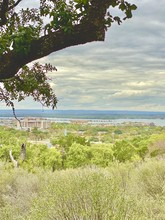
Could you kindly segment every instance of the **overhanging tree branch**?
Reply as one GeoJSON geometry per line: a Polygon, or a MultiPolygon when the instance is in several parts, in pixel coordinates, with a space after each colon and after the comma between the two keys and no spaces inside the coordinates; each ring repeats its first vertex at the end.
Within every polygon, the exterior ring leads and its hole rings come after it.
{"type": "Polygon", "coordinates": [[[30,48],[28,54],[23,56],[21,54],[17,54],[14,50],[0,56],[0,64],[1,62],[0,71],[0,80],[2,80],[10,78],[14,76],[18,71],[18,70],[26,64],[32,61],[48,55],[53,52],[63,49],[67,47],[82,44],[84,44],[88,42],[97,41],[103,41],[105,36],[105,31],[100,30],[100,26],[98,29],[98,27],[94,25],[89,23],[90,24],[81,24],[74,27],[72,32],[70,33],[64,33],[66,32],[60,30],[56,32],[53,33],[53,32],[49,34],[31,42],[30,48]]]}
{"type": "Polygon", "coordinates": [[[9,0],[3,0],[0,6],[0,26],[4,25],[5,23],[6,25],[7,20],[6,13],[8,12],[9,0]]]}
{"type": "Polygon", "coordinates": [[[40,0],[40,7],[36,8],[23,8],[19,11],[15,11],[15,8],[22,0],[2,0],[0,7],[0,82],[4,82],[4,87],[2,87],[7,95],[0,98],[13,108],[12,104],[15,99],[19,101],[23,100],[27,96],[32,96],[34,100],[42,103],[48,107],[50,106],[53,108],[56,106],[57,100],[53,91],[49,84],[45,73],[54,69],[50,66],[43,66],[37,63],[30,69],[27,64],[50,54],[68,47],[95,41],[104,41],[106,31],[115,20],[119,25],[122,21],[122,18],[117,16],[112,16],[110,12],[111,7],[117,7],[119,11],[122,11],[124,15],[124,20],[132,17],[132,10],[136,10],[136,6],[127,2],[126,0],[69,0],[40,0]],[[41,79],[43,80],[36,80],[36,76],[41,79]],[[24,82],[20,83],[20,78],[24,82]]]}

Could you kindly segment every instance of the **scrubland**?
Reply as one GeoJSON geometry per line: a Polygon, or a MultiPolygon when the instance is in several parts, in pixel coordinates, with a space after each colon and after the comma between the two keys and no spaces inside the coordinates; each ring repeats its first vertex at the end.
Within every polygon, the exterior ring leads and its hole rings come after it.
{"type": "Polygon", "coordinates": [[[164,158],[165,134],[164,128],[158,127],[138,127],[104,128],[104,133],[99,134],[99,140],[94,143],[89,139],[98,139],[99,128],[91,128],[79,127],[85,136],[79,135],[79,132],[72,132],[78,130],[78,126],[70,128],[71,133],[66,136],[62,135],[63,125],[52,127],[50,131],[43,132],[35,130],[30,133],[1,127],[0,131],[0,220],[66,220],[128,220],[126,219],[135,220],[161,220],[165,219],[165,162],[164,158]],[[21,161],[20,156],[20,146],[22,142],[26,143],[27,149],[26,161],[21,161]],[[14,168],[9,156],[9,149],[12,149],[14,158],[19,161],[19,168],[14,168]],[[45,138],[50,140],[52,147],[50,148],[43,144],[37,144],[37,140],[44,140],[45,138]],[[29,140],[36,140],[35,144],[29,143],[29,140]]]}

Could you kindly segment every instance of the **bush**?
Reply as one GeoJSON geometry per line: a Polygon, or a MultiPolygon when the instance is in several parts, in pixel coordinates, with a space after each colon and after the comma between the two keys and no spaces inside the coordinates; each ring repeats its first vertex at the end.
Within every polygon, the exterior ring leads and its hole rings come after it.
{"type": "Polygon", "coordinates": [[[132,161],[130,160],[135,156],[136,152],[135,147],[130,143],[124,140],[123,141],[119,141],[115,143],[112,149],[113,149],[114,153],[114,155],[115,159],[119,161],[120,162],[132,161]]]}
{"type": "Polygon", "coordinates": [[[114,156],[113,155],[113,151],[111,145],[107,145],[103,144],[105,145],[101,144],[103,145],[93,145],[91,148],[91,153],[92,155],[90,163],[98,166],[103,167],[109,166],[109,165],[113,160],[114,156]]]}
{"type": "Polygon", "coordinates": [[[90,148],[77,143],[73,143],[69,149],[69,150],[66,157],[66,167],[69,168],[74,168],[87,165],[89,164],[91,152],[90,153],[90,148]]]}
{"type": "Polygon", "coordinates": [[[0,182],[0,220],[50,220],[81,219],[85,220],[92,219],[110,219],[114,220],[123,219],[165,219],[165,210],[164,206],[165,202],[165,161],[149,160],[145,162],[135,163],[127,163],[123,164],[115,162],[108,168],[97,168],[96,166],[76,169],[71,169],[60,171],[50,172],[39,169],[33,174],[21,169],[5,170],[4,164],[0,164],[0,173],[1,177],[0,182]]]}

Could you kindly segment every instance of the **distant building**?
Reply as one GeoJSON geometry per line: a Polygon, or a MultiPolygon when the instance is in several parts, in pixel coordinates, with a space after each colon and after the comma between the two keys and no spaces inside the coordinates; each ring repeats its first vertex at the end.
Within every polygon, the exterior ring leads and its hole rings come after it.
{"type": "Polygon", "coordinates": [[[33,128],[46,129],[50,127],[51,123],[51,122],[46,119],[42,118],[38,118],[26,117],[28,118],[24,118],[19,121],[21,122],[17,121],[17,127],[18,129],[22,128],[27,130],[29,129],[31,130],[33,128]]]}
{"type": "Polygon", "coordinates": [[[13,127],[14,123],[12,119],[8,118],[0,118],[0,126],[2,126],[13,127]]]}
{"type": "Polygon", "coordinates": [[[87,120],[83,119],[85,120],[81,119],[73,119],[72,118],[71,123],[78,124],[85,124],[89,123],[89,120],[85,119],[87,120]]]}
{"type": "Polygon", "coordinates": [[[156,126],[152,121],[150,124],[149,122],[149,126],[156,126]]]}

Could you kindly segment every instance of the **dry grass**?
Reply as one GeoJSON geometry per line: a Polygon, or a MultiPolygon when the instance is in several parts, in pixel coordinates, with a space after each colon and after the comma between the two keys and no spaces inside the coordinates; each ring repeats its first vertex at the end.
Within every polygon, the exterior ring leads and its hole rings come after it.
{"type": "Polygon", "coordinates": [[[165,160],[147,160],[149,161],[133,164],[135,163],[122,164],[114,163],[111,167],[105,168],[90,167],[75,169],[70,169],[63,171],[57,171],[53,173],[41,170],[34,174],[25,171],[21,169],[13,170],[5,170],[1,165],[0,172],[1,177],[0,184],[0,219],[3,220],[86,220],[145,220],[161,220],[165,219],[165,160]]]}

